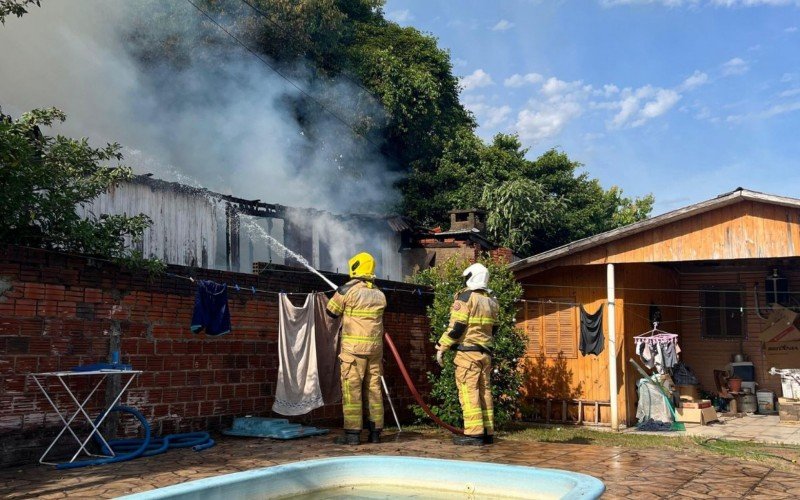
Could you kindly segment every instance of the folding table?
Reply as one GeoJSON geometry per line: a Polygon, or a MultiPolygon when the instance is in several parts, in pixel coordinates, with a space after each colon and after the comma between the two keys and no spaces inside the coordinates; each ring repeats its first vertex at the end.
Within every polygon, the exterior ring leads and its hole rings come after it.
{"type": "Polygon", "coordinates": [[[107,450],[112,450],[100,431],[100,427],[110,412],[133,381],[143,371],[137,370],[102,369],[90,371],[71,371],[36,373],[30,375],[59,416],[64,426],[38,461],[46,465],[58,465],[57,463],[47,462],[45,458],[65,432],[69,432],[78,444],[79,448],[68,462],[72,463],[77,459],[81,452],[93,457],[107,457],[107,455],[97,455],[91,453],[85,448],[95,433],[102,442],[107,450]],[[99,418],[95,421],[87,412],[85,407],[97,390],[110,375],[120,375],[122,380],[120,388],[110,404],[104,408],[99,418]],[[56,378],[77,408],[69,419],[65,418],[68,414],[66,409],[62,412],[44,382],[51,378],[56,378]],[[77,377],[99,378],[87,396],[80,402],[66,381],[77,377]],[[74,421],[79,414],[83,415],[91,427],[91,433],[82,441],[71,427],[74,421]]]}

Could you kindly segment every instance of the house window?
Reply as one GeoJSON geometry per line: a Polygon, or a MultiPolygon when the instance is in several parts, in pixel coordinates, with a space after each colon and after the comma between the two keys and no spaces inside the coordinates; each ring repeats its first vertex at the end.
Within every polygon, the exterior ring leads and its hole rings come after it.
{"type": "Polygon", "coordinates": [[[528,339],[527,355],[533,357],[542,352],[548,357],[557,357],[560,352],[567,358],[573,358],[577,357],[576,309],[571,298],[549,298],[547,302],[530,302],[526,303],[525,331],[528,339]]]}
{"type": "Polygon", "coordinates": [[[745,319],[744,308],[745,304],[744,289],[739,285],[725,285],[716,287],[710,286],[705,287],[700,293],[701,315],[701,329],[702,337],[708,339],[740,339],[745,338],[745,319]]]}

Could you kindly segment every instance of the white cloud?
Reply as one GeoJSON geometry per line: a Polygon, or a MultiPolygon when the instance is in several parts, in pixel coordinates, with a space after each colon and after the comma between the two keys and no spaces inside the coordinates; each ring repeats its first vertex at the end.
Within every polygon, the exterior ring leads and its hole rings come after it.
{"type": "Polygon", "coordinates": [[[800,111],[800,101],[794,101],[796,102],[775,105],[766,110],[762,113],[760,115],[761,118],[769,118],[774,116],[788,113],[798,111],[800,111]]]}
{"type": "Polygon", "coordinates": [[[740,75],[745,73],[749,70],[749,66],[747,62],[739,57],[735,57],[726,62],[722,66],[722,74],[726,76],[736,75],[740,75]]]}
{"type": "Polygon", "coordinates": [[[515,74],[508,78],[504,80],[504,85],[507,87],[516,88],[521,87],[527,84],[535,84],[541,82],[543,79],[542,75],[535,73],[528,73],[524,75],[520,74],[515,74]]]}
{"type": "Polygon", "coordinates": [[[798,31],[798,27],[796,26],[792,26],[784,29],[784,32],[787,33],[794,33],[798,31]]]}
{"type": "Polygon", "coordinates": [[[400,24],[404,24],[409,22],[413,20],[414,18],[413,14],[407,9],[400,10],[388,11],[385,15],[386,18],[396,23],[400,24]]]}
{"type": "Polygon", "coordinates": [[[512,110],[510,106],[506,105],[498,106],[493,106],[482,103],[477,103],[472,105],[467,105],[467,108],[475,114],[481,126],[483,127],[492,129],[503,125],[510,114],[512,110]]]}
{"type": "Polygon", "coordinates": [[[784,91],[779,94],[779,96],[783,98],[790,97],[800,94],[800,88],[793,88],[784,91]]]}
{"type": "Polygon", "coordinates": [[[591,86],[579,81],[568,82],[552,77],[543,82],[539,92],[540,97],[532,99],[527,103],[525,108],[518,113],[515,127],[521,138],[534,142],[555,136],[560,133],[569,122],[582,115],[589,98],[592,94],[593,90],[591,86]]]}
{"type": "Polygon", "coordinates": [[[581,115],[583,110],[578,102],[564,101],[536,103],[519,112],[515,126],[522,139],[536,142],[557,135],[569,121],[581,115]]]}
{"type": "Polygon", "coordinates": [[[471,74],[460,79],[462,88],[466,91],[487,86],[493,85],[494,83],[490,75],[481,69],[477,69],[471,74]]]}
{"type": "Polygon", "coordinates": [[[463,67],[467,65],[468,61],[464,59],[459,58],[455,58],[451,60],[454,67],[463,67]]]}
{"type": "Polygon", "coordinates": [[[596,107],[607,109],[614,109],[618,110],[609,123],[609,128],[616,129],[628,126],[633,127],[638,127],[650,120],[666,113],[683,97],[675,90],[655,87],[647,85],[634,90],[627,87],[621,91],[619,100],[600,104],[596,107]]]}
{"type": "Polygon", "coordinates": [[[691,90],[698,87],[708,83],[709,79],[708,75],[706,73],[696,70],[692,75],[686,78],[678,88],[681,91],[691,90]]]}
{"type": "Polygon", "coordinates": [[[505,19],[502,19],[496,23],[491,29],[493,31],[505,31],[510,29],[514,27],[514,23],[511,22],[505,19]]]}

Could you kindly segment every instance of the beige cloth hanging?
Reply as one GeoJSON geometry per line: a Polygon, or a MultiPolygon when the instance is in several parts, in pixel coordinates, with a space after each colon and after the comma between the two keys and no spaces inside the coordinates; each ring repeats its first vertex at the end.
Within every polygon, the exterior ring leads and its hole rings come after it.
{"type": "Polygon", "coordinates": [[[320,386],[317,358],[317,344],[315,330],[315,294],[309,294],[303,306],[297,307],[292,304],[286,294],[279,294],[279,367],[274,404],[271,410],[283,415],[302,415],[322,406],[324,403],[320,386]]]}

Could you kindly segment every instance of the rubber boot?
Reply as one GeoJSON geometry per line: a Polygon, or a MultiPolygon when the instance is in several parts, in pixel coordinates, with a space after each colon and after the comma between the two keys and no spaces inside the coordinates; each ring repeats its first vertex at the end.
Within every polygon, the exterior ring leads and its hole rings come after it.
{"type": "Polygon", "coordinates": [[[381,442],[380,438],[382,429],[376,429],[374,422],[369,422],[368,426],[369,432],[369,443],[377,444],[381,442]]]}
{"type": "Polygon", "coordinates": [[[484,430],[483,441],[483,443],[488,445],[493,444],[494,444],[494,437],[492,434],[488,434],[486,430],[484,430]]]}
{"type": "Polygon", "coordinates": [[[352,430],[345,430],[345,433],[335,439],[335,444],[346,445],[360,445],[360,431],[352,430]]]}
{"type": "Polygon", "coordinates": [[[481,446],[484,444],[484,440],[483,436],[454,435],[453,442],[455,445],[468,446],[481,446]]]}

